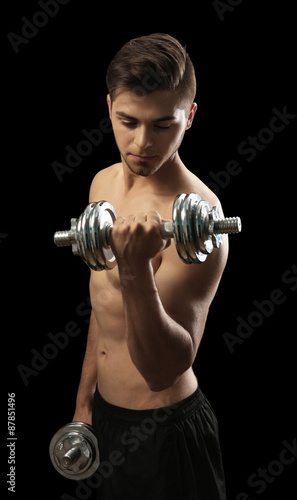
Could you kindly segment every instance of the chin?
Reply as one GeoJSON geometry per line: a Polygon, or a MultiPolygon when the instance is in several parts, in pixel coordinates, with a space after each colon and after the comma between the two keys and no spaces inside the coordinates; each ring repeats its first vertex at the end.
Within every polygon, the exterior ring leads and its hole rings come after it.
{"type": "Polygon", "coordinates": [[[130,170],[130,171],[136,175],[147,177],[152,175],[159,169],[159,165],[158,167],[153,167],[148,164],[148,162],[128,162],[126,158],[123,159],[130,170]]]}
{"type": "Polygon", "coordinates": [[[155,171],[152,171],[147,168],[143,167],[136,167],[132,169],[130,169],[134,174],[139,176],[146,177],[153,175],[155,171]]]}

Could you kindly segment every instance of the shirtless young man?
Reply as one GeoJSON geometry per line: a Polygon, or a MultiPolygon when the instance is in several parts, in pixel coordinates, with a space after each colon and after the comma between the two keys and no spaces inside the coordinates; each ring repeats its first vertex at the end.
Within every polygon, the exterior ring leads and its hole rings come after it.
{"type": "Polygon", "coordinates": [[[205,200],[221,209],[219,200],[181,161],[178,150],[187,129],[191,127],[197,107],[193,101],[196,93],[195,73],[190,58],[178,41],[168,35],[155,34],[129,41],[111,62],[107,74],[108,95],[107,100],[115,138],[122,161],[99,172],[93,180],[90,191],[90,202],[105,199],[113,204],[119,216],[112,232],[112,248],[117,260],[117,267],[109,271],[91,272],[90,291],[92,310],[85,356],[73,420],[92,423],[97,435],[102,466],[98,490],[98,499],[130,498],[135,499],[225,500],[226,496],[216,418],[210,405],[200,389],[192,367],[203,333],[209,308],[215,294],[227,260],[228,241],[226,236],[220,249],[214,250],[204,263],[188,265],[180,261],[174,245],[160,237],[160,225],[163,220],[171,220],[174,197],[183,192],[196,192],[205,200]]]}

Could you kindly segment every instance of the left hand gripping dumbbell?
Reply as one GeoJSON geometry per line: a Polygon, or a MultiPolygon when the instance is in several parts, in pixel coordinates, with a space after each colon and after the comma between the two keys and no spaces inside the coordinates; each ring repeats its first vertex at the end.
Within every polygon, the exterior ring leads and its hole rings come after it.
{"type": "Polygon", "coordinates": [[[88,424],[81,422],[71,422],[58,430],[51,440],[49,449],[50,457],[53,465],[58,472],[69,479],[78,480],[82,480],[88,478],[98,469],[100,460],[99,454],[98,443],[96,436],[92,427],[88,424]]]}
{"type": "MultiPolygon", "coordinates": [[[[160,232],[163,238],[174,238],[176,249],[181,260],[186,263],[203,263],[214,248],[219,248],[223,240],[222,235],[241,232],[241,221],[240,217],[228,218],[221,218],[217,207],[211,207],[207,201],[203,201],[199,195],[194,193],[187,194],[183,193],[177,196],[174,201],[172,213],[172,221],[162,223],[160,232]]],[[[118,216],[114,208],[108,201],[100,201],[96,203],[90,203],[78,219],[71,219],[71,230],[55,232],[54,241],[57,246],[72,246],[73,253],[80,256],[92,270],[98,271],[115,268],[116,260],[111,248],[110,243],[113,225],[118,216]]]]}

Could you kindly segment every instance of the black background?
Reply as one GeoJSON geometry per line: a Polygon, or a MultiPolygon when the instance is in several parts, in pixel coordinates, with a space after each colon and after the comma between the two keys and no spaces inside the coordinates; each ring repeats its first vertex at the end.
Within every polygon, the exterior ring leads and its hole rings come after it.
{"type": "Polygon", "coordinates": [[[211,309],[205,332],[194,367],[202,388],[210,400],[218,416],[229,500],[292,498],[295,487],[296,460],[264,483],[265,491],[248,484],[249,477],[261,469],[280,470],[275,462],[284,448],[283,440],[292,444],[296,435],[295,335],[296,273],[293,281],[293,265],[297,264],[295,243],[296,119],[292,119],[252,160],[238,151],[238,145],[268,127],[275,109],[297,115],[294,49],[294,17],[290,2],[244,0],[218,13],[213,2],[169,4],[161,9],[161,4],[121,5],[71,0],[25,43],[20,43],[15,51],[7,36],[11,32],[21,36],[25,17],[30,21],[42,9],[37,1],[11,2],[5,14],[2,92],[4,113],[3,122],[0,243],[2,295],[2,379],[7,386],[2,395],[4,423],[2,437],[5,467],[0,486],[7,492],[7,466],[6,393],[16,393],[16,493],[7,493],[13,498],[41,499],[46,495],[54,500],[72,498],[93,498],[88,492],[77,497],[76,484],[58,475],[51,465],[48,454],[49,441],[56,430],[72,419],[88,327],[88,270],[82,261],[72,256],[70,249],[56,249],[52,239],[54,231],[69,228],[70,217],[77,217],[87,205],[90,182],[97,171],[119,160],[112,134],[103,134],[102,142],[71,171],[64,173],[61,183],[51,166],[55,160],[65,164],[66,146],[76,147],[84,137],[81,130],[98,128],[101,120],[107,117],[105,77],[107,65],[117,50],[129,39],[154,32],[170,33],[186,45],[196,69],[198,88],[196,100],[199,106],[192,129],[187,132],[180,152],[185,164],[206,183],[215,182],[209,173],[226,172],[226,163],[237,160],[242,171],[216,186],[226,216],[240,215],[244,226],[241,235],[231,236],[229,261],[211,309]],[[51,341],[48,335],[64,332],[67,322],[75,322],[80,332],[64,349],[56,348],[46,365],[25,377],[20,375],[20,365],[32,370],[32,348],[41,353],[51,341]],[[257,309],[253,301],[267,301],[276,289],[282,290],[282,303],[275,305],[269,317],[250,314],[257,309]],[[232,353],[225,340],[225,332],[237,336],[238,317],[252,324],[246,338],[235,344],[232,353]]]}

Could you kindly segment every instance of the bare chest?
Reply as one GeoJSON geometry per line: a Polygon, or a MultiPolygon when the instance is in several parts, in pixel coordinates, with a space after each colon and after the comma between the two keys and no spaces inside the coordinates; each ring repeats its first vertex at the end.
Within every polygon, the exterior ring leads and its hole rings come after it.
{"type": "MultiPolygon", "coordinates": [[[[100,332],[106,337],[112,338],[115,340],[119,340],[123,339],[125,330],[122,291],[123,287],[128,286],[133,277],[127,270],[126,274],[124,268],[120,279],[117,265],[113,270],[97,272],[91,271],[90,288],[90,295],[92,307],[96,317],[100,332]]],[[[154,258],[152,263],[155,274],[160,267],[162,262],[162,257],[160,253],[154,258]]]]}
{"type": "MultiPolygon", "coordinates": [[[[90,293],[93,307],[95,307],[102,312],[102,307],[112,306],[120,300],[121,303],[122,291],[122,287],[126,287],[133,278],[133,277],[128,270],[123,269],[121,279],[120,278],[117,265],[114,269],[106,271],[91,271],[90,288],[90,293]]],[[[152,264],[155,275],[162,263],[162,255],[158,254],[152,261],[152,264]]]]}

